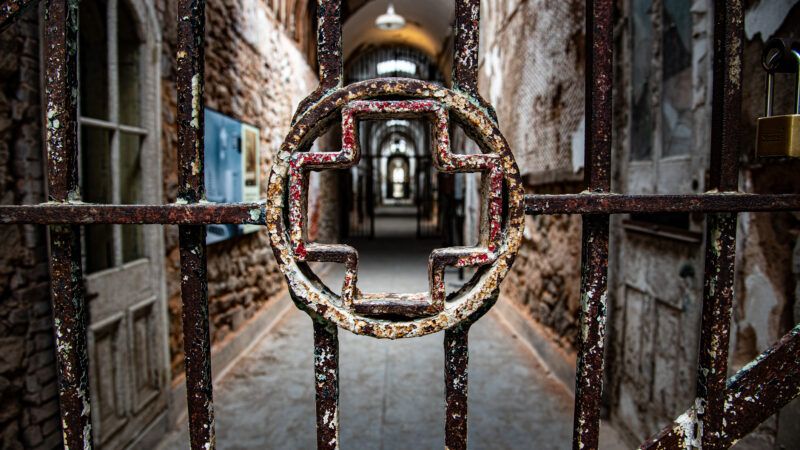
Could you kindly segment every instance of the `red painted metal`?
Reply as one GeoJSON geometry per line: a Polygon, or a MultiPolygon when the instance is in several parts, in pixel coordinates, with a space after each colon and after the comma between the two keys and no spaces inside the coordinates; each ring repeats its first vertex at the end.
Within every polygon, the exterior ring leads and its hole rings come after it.
{"type": "MultiPolygon", "coordinates": [[[[204,0],[179,0],[178,94],[180,205],[93,205],[80,203],[77,180],[76,66],[77,0],[48,0],[45,6],[46,112],[49,203],[30,206],[0,206],[0,223],[34,223],[51,225],[51,271],[60,395],[65,447],[91,448],[85,305],[83,295],[78,224],[180,224],[183,313],[191,448],[215,448],[211,379],[204,225],[212,223],[259,224],[269,227],[277,260],[286,273],[294,301],[314,318],[318,448],[338,449],[338,326],[371,336],[394,338],[420,335],[445,330],[446,448],[462,449],[467,447],[468,328],[497,301],[498,285],[512,263],[520,241],[524,214],[579,214],[583,215],[582,300],[573,448],[597,448],[607,289],[609,215],[639,212],[694,212],[708,215],[703,321],[696,404],[667,428],[643,444],[642,448],[728,447],[800,393],[800,327],[796,327],[777,344],[731,378],[726,380],[735,254],[736,212],[800,211],[800,194],[766,195],[737,193],[743,13],[741,1],[716,1],[711,166],[711,193],[694,195],[619,195],[610,191],[612,52],[612,1],[587,0],[586,141],[586,193],[571,195],[525,195],[512,153],[499,130],[493,109],[478,93],[479,0],[457,0],[452,90],[418,80],[382,79],[342,86],[341,0],[317,0],[320,86],[299,105],[271,178],[270,199],[266,204],[203,205],[203,64],[204,0]],[[480,172],[486,208],[478,248],[436,250],[430,257],[430,292],[415,294],[364,294],[357,289],[358,253],[353,247],[306,242],[303,221],[309,171],[351,167],[359,157],[356,121],[392,117],[426,118],[433,124],[436,145],[432,151],[436,169],[445,172],[480,172]],[[321,283],[305,265],[310,261],[344,263],[347,272],[341,298],[320,290],[321,283]],[[444,266],[481,266],[478,274],[465,288],[446,299],[443,282],[444,266]],[[340,117],[343,125],[342,149],[335,152],[309,152],[314,139],[340,117]],[[461,155],[450,152],[449,129],[454,122],[479,144],[481,155],[461,155]]],[[[6,0],[0,4],[0,30],[5,29],[32,0],[6,0]]]]}

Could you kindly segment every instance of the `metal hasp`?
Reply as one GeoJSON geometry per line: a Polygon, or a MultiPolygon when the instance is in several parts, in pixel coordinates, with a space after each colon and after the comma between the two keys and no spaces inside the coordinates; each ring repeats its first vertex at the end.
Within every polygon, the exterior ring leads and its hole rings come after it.
{"type": "MultiPolygon", "coordinates": [[[[716,0],[710,193],[695,195],[619,195],[610,190],[612,97],[613,1],[586,0],[586,190],[582,194],[524,195],[519,173],[492,110],[477,92],[479,0],[457,0],[453,90],[417,80],[381,79],[342,87],[341,0],[318,0],[319,87],[301,103],[270,178],[268,204],[203,204],[203,102],[204,0],[179,0],[178,91],[180,203],[165,205],[99,205],[80,202],[77,173],[77,0],[46,0],[44,24],[45,88],[49,202],[38,205],[0,206],[0,224],[50,224],[50,266],[59,397],[65,448],[90,449],[92,441],[85,303],[81,268],[79,224],[180,224],[183,325],[191,449],[215,449],[204,225],[212,223],[268,225],[276,256],[289,281],[294,301],[314,318],[318,448],[338,448],[338,327],[381,338],[411,337],[444,330],[446,449],[464,449],[467,445],[468,328],[497,301],[498,286],[509,269],[520,244],[524,214],[581,214],[583,218],[580,336],[573,443],[575,449],[598,448],[606,314],[609,215],[636,212],[688,212],[707,214],[705,284],[696,400],[675,422],[641,445],[644,449],[727,448],[800,394],[800,324],[733,377],[726,377],[733,296],[737,212],[800,211],[800,194],[743,194],[737,187],[742,85],[743,8],[741,0],[716,0]],[[410,116],[426,118],[437,127],[437,141],[432,151],[439,171],[482,173],[484,206],[481,240],[477,248],[438,250],[431,255],[430,291],[422,294],[363,294],[357,290],[357,253],[351,247],[308,243],[302,230],[307,171],[349,166],[359,159],[354,122],[363,118],[410,116]],[[307,261],[336,261],[348,267],[345,296],[335,296],[307,267],[307,261]],[[477,275],[461,290],[446,298],[440,284],[444,266],[478,266],[477,275]],[[336,152],[308,152],[315,137],[341,117],[345,126],[342,149],[336,152]],[[460,125],[482,150],[478,155],[454,155],[447,145],[450,122],[460,125]]],[[[0,4],[0,31],[6,28],[33,0],[3,0],[0,4]]]]}
{"type": "Polygon", "coordinates": [[[499,130],[493,111],[477,93],[477,57],[479,1],[457,1],[454,77],[453,90],[430,82],[399,78],[374,79],[346,86],[342,85],[340,1],[319,1],[318,50],[321,82],[317,90],[301,103],[273,166],[269,181],[266,220],[276,259],[287,280],[293,300],[315,320],[318,448],[338,448],[338,353],[337,326],[358,334],[391,339],[420,336],[446,330],[445,351],[447,417],[445,423],[447,449],[466,448],[467,424],[467,334],[470,324],[482,316],[495,303],[500,283],[512,265],[522,239],[525,203],[521,178],[510,148],[499,130]],[[352,246],[308,242],[305,223],[310,171],[349,168],[361,159],[357,121],[379,119],[425,119],[433,129],[432,160],[437,170],[448,173],[471,172],[481,173],[482,213],[478,246],[435,249],[429,257],[429,291],[409,293],[362,293],[358,288],[358,252],[352,246]],[[334,262],[346,267],[340,296],[324,284],[311,269],[308,262],[334,262]],[[444,280],[446,267],[477,267],[474,277],[456,292],[446,296],[444,280]],[[479,154],[454,154],[450,147],[451,126],[458,125],[479,146],[479,154]],[[310,151],[315,140],[337,122],[341,123],[342,139],[339,151],[310,151]]]}

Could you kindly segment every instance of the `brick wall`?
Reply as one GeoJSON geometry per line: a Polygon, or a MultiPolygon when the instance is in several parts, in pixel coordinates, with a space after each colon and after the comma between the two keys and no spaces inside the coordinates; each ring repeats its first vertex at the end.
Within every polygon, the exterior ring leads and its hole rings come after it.
{"type": "MultiPolygon", "coordinates": [[[[0,239],[3,250],[0,254],[0,400],[0,448],[9,450],[22,448],[45,449],[57,447],[61,440],[55,369],[45,228],[27,225],[0,226],[0,239]]],[[[45,201],[42,158],[39,71],[39,32],[36,8],[31,9],[0,35],[0,190],[3,204],[31,204],[45,201]]]]}
{"type": "MultiPolygon", "coordinates": [[[[288,132],[291,117],[298,102],[316,87],[316,76],[308,63],[298,36],[290,30],[288,17],[279,18],[263,0],[219,0],[210,2],[206,6],[205,98],[207,106],[241,121],[255,125],[260,129],[261,149],[261,182],[262,198],[266,197],[267,182],[273,156],[288,132]]],[[[213,343],[220,342],[284,289],[283,277],[275,264],[266,231],[261,231],[208,246],[209,308],[213,343]]],[[[177,2],[173,0],[155,2],[162,28],[162,141],[165,202],[174,202],[177,194],[177,146],[175,60],[177,2]]],[[[170,349],[174,377],[182,373],[183,349],[181,328],[180,269],[177,226],[165,227],[167,291],[170,326],[170,349]]],[[[300,24],[302,16],[293,23],[300,24]]]]}
{"type": "MultiPolygon", "coordinates": [[[[258,0],[218,0],[207,3],[206,105],[260,129],[262,189],[265,193],[271,161],[286,132],[296,104],[316,86],[316,76],[307,62],[310,24],[307,9],[289,1],[278,19],[265,1],[258,0]]],[[[61,444],[52,330],[46,236],[43,226],[0,226],[0,237],[4,241],[0,265],[0,449],[55,448],[61,444]]],[[[45,201],[41,117],[38,10],[34,8],[0,35],[0,190],[3,204],[33,204],[45,201]]],[[[210,309],[213,342],[217,343],[236,330],[269,301],[281,295],[284,282],[274,262],[266,232],[258,232],[210,246],[208,261],[210,309]]],[[[160,0],[153,3],[162,33],[161,74],[162,155],[164,202],[174,202],[177,194],[177,154],[175,59],[177,1],[160,0]]],[[[164,226],[171,354],[174,377],[182,373],[182,354],[179,267],[177,227],[164,226]]]]}

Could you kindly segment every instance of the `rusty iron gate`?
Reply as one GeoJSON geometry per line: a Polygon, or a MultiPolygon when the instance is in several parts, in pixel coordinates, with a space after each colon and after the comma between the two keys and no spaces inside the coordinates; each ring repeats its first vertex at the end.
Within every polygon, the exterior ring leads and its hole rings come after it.
{"type": "MultiPolygon", "coordinates": [[[[610,192],[612,109],[612,0],[586,1],[586,192],[574,195],[525,195],[510,150],[498,130],[494,112],[477,93],[479,0],[457,0],[453,89],[409,79],[378,79],[342,86],[341,0],[318,0],[318,52],[321,85],[300,105],[270,178],[268,203],[206,205],[204,199],[203,146],[204,0],[179,0],[178,37],[179,202],[166,205],[95,205],[80,202],[77,174],[77,72],[76,68],[78,0],[45,0],[46,138],[49,201],[42,205],[0,206],[0,224],[49,224],[52,295],[64,445],[72,450],[92,447],[86,332],[86,306],[82,280],[79,225],[90,224],[179,224],[186,371],[191,449],[207,449],[215,446],[206,270],[205,224],[256,224],[268,227],[277,258],[287,277],[295,302],[314,318],[318,448],[338,448],[338,326],[366,335],[395,338],[445,330],[446,448],[463,450],[467,444],[467,374],[469,325],[496,302],[498,284],[510,266],[519,243],[524,214],[581,214],[583,219],[580,336],[576,383],[573,449],[598,447],[606,315],[609,215],[642,212],[690,212],[706,214],[706,248],[702,324],[696,401],[672,424],[643,444],[642,448],[728,447],[800,393],[800,325],[730,379],[727,375],[729,329],[733,299],[734,259],[738,211],[800,211],[799,194],[759,195],[738,192],[738,156],[743,34],[743,1],[715,0],[713,100],[710,193],[695,195],[621,195],[610,192]],[[438,140],[433,155],[441,172],[483,172],[484,220],[480,247],[436,250],[430,257],[431,291],[426,294],[363,294],[356,288],[357,254],[352,247],[303,243],[303,204],[308,170],[350,166],[360,157],[352,123],[360,118],[390,117],[425,117],[435,125],[438,140]],[[307,261],[344,262],[348,273],[341,298],[333,294],[308,270],[307,261]],[[325,125],[343,118],[343,148],[340,152],[308,153],[308,145],[325,125]],[[441,277],[445,266],[480,266],[467,288],[445,298],[441,277]],[[484,150],[482,155],[453,155],[449,150],[447,130],[451,118],[484,150]]],[[[32,0],[5,0],[0,5],[0,29],[5,29],[32,0]]]]}

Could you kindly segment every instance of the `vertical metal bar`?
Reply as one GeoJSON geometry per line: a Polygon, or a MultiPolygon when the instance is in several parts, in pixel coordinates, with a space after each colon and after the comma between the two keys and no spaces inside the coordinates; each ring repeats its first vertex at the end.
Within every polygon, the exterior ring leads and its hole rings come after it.
{"type": "MultiPolygon", "coordinates": [[[[179,226],[181,272],[182,314],[191,449],[207,449],[215,447],[215,439],[210,356],[210,340],[208,307],[205,226],[179,226]]],[[[179,200],[186,203],[196,203],[204,199],[204,108],[204,0],[180,0],[178,4],[178,51],[177,56],[178,132],[179,200]]]]}
{"type": "MultiPolygon", "coordinates": [[[[57,367],[64,447],[74,449],[87,449],[92,447],[88,355],[86,333],[87,315],[82,276],[79,227],[74,225],[59,225],[50,227],[50,265],[57,367]]],[[[63,202],[79,199],[77,128],[77,72],[78,0],[47,0],[45,8],[46,110],[46,141],[48,160],[48,191],[51,202],[63,202]]]]}
{"type": "Polygon", "coordinates": [[[478,95],[479,34],[480,14],[480,0],[456,0],[455,51],[453,65],[453,80],[454,88],[468,93],[474,96],[478,95]]]}
{"type": "MultiPolygon", "coordinates": [[[[573,449],[598,448],[604,355],[604,340],[606,316],[609,225],[609,216],[604,214],[582,216],[582,237],[581,307],[580,316],[581,331],[579,335],[573,438],[573,449]]],[[[611,0],[586,0],[586,83],[585,110],[586,124],[585,147],[585,183],[588,189],[594,192],[608,192],[610,187],[613,70],[612,65],[612,21],[613,5],[611,0]]]]}
{"type": "MultiPolygon", "coordinates": [[[[707,215],[703,311],[697,386],[698,408],[698,422],[693,439],[701,438],[703,448],[720,448],[720,437],[723,432],[723,424],[734,276],[737,215],[732,213],[707,215]]],[[[714,51],[711,146],[710,188],[722,191],[734,191],[738,188],[739,124],[742,97],[741,86],[743,27],[743,8],[740,0],[725,1],[717,0],[715,4],[714,51]]]]}
{"type": "Polygon", "coordinates": [[[339,356],[338,329],[334,324],[323,322],[319,319],[314,319],[314,356],[316,400],[317,448],[321,450],[326,449],[339,449],[339,425],[338,414],[339,386],[338,382],[339,374],[339,356]]]}
{"type": "Polygon", "coordinates": [[[469,323],[453,329],[446,330],[444,340],[445,364],[446,404],[445,448],[449,450],[465,450],[467,446],[468,431],[467,427],[468,377],[468,341],[469,323]]]}
{"type": "MultiPolygon", "coordinates": [[[[467,394],[468,380],[468,335],[470,323],[468,322],[455,328],[446,330],[444,340],[446,403],[445,436],[445,448],[449,450],[466,450],[468,437],[467,418],[468,398],[467,394]]],[[[480,17],[480,0],[456,0],[456,12],[453,70],[453,89],[465,92],[481,101],[478,90],[479,41],[480,17]]],[[[417,234],[420,235],[420,215],[418,210],[417,234]]]]}
{"type": "Polygon", "coordinates": [[[320,87],[324,90],[340,87],[343,81],[342,29],[341,24],[341,0],[318,0],[318,20],[317,39],[318,45],[317,49],[319,69],[320,87]]]}

